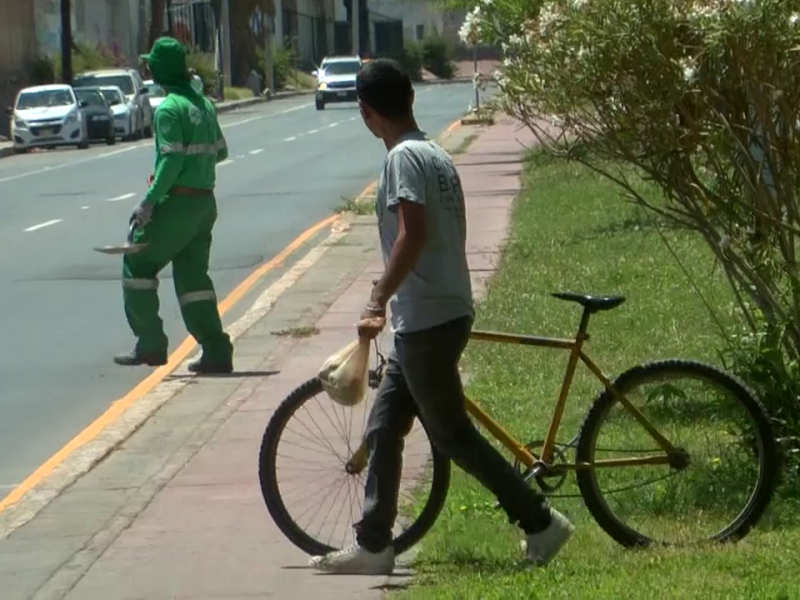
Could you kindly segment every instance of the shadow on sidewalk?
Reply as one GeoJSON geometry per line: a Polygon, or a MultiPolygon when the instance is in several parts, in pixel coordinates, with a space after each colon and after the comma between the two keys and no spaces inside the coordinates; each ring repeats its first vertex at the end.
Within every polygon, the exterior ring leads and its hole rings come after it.
{"type": "Polygon", "coordinates": [[[477,191],[471,191],[470,194],[472,196],[509,196],[514,197],[519,194],[519,189],[487,189],[489,190],[477,191]]]}
{"type": "MultiPolygon", "coordinates": [[[[409,581],[397,582],[394,581],[382,583],[371,587],[368,589],[383,591],[398,591],[406,589],[410,586],[410,579],[414,574],[412,570],[402,567],[396,567],[390,578],[393,580],[402,578],[403,579],[409,578],[409,581]]],[[[328,573],[320,571],[315,571],[312,567],[296,565],[288,565],[280,567],[285,570],[300,570],[313,571],[313,576],[326,577],[342,577],[342,575],[334,573],[328,573]]],[[[387,576],[364,575],[360,577],[385,577],[387,576]]]]}
{"type": "Polygon", "coordinates": [[[197,379],[229,379],[255,377],[266,377],[278,375],[281,371],[269,370],[262,371],[257,370],[236,371],[228,374],[195,374],[189,373],[185,374],[173,375],[168,376],[165,380],[168,381],[197,379]]]}
{"type": "Polygon", "coordinates": [[[458,161],[455,167],[460,168],[468,166],[484,166],[507,165],[521,165],[522,161],[519,157],[517,159],[513,160],[481,161],[472,162],[468,162],[458,161]]]}
{"type": "Polygon", "coordinates": [[[369,588],[372,590],[387,592],[396,591],[401,591],[406,590],[410,587],[410,583],[403,583],[401,584],[388,584],[376,586],[369,588]]]}

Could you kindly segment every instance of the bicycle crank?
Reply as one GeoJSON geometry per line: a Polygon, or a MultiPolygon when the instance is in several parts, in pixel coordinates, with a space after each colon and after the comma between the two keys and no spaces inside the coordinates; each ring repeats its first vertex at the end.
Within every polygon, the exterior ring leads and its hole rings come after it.
{"type": "MultiPolygon", "coordinates": [[[[553,463],[545,465],[540,462],[530,468],[523,471],[521,462],[515,458],[514,465],[515,469],[520,473],[525,481],[534,479],[544,495],[550,494],[560,489],[566,480],[568,471],[561,466],[567,464],[567,457],[565,451],[557,445],[554,449],[553,463]]],[[[524,447],[535,456],[540,456],[544,444],[544,440],[535,440],[524,447]]]]}

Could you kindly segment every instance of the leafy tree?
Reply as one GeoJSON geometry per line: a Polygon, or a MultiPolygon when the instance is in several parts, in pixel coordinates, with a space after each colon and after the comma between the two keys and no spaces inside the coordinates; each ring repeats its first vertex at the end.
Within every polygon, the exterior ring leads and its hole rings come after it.
{"type": "Polygon", "coordinates": [[[483,0],[475,5],[462,29],[462,39],[501,45],[505,59],[497,75],[503,109],[526,123],[548,152],[581,162],[618,184],[624,196],[663,218],[702,237],[718,261],[731,284],[751,357],[750,374],[759,373],[763,398],[791,430],[800,431],[800,129],[800,0],[483,0]],[[656,185],[663,197],[655,198],[643,191],[642,178],[656,185]]]}

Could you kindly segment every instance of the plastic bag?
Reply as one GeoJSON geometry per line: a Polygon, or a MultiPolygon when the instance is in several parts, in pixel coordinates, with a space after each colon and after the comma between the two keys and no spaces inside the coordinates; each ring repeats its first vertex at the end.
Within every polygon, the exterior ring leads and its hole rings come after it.
{"type": "Polygon", "coordinates": [[[321,381],[323,388],[332,400],[341,405],[351,407],[357,405],[365,399],[369,390],[369,382],[368,375],[369,371],[370,341],[365,338],[359,338],[328,358],[319,371],[318,376],[321,381]]]}

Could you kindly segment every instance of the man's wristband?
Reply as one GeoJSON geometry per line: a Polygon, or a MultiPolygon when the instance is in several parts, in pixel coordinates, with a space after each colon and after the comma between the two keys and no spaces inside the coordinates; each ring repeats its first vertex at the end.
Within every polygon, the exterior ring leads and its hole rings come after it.
{"type": "Polygon", "coordinates": [[[383,314],[385,311],[385,309],[379,305],[374,303],[369,303],[365,306],[364,310],[371,313],[376,314],[383,314]]]}

